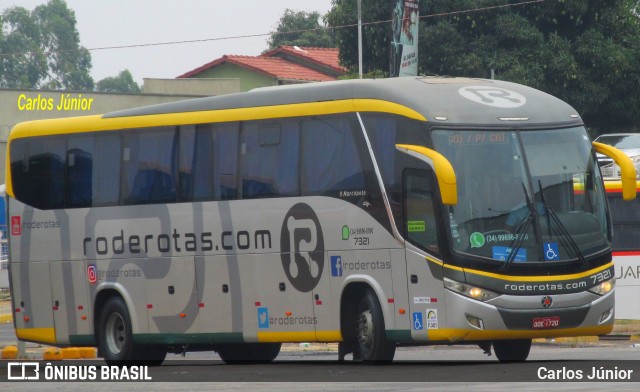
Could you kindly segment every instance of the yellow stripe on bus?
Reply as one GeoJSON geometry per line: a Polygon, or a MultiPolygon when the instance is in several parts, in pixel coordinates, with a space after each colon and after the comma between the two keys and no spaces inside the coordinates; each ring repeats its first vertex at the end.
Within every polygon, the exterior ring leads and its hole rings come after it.
{"type": "Polygon", "coordinates": [[[462,272],[475,274],[508,281],[519,282],[542,282],[577,279],[592,275],[607,269],[613,265],[613,261],[604,265],[585,272],[567,275],[532,276],[512,276],[493,273],[450,265],[446,264],[441,261],[429,257],[425,257],[427,261],[431,262],[443,267],[462,272]]]}
{"type": "Polygon", "coordinates": [[[342,100],[254,107],[184,112],[105,118],[99,115],[31,121],[17,124],[9,135],[9,143],[17,138],[95,131],[102,131],[159,126],[170,126],[206,123],[242,121],[333,114],[353,112],[380,112],[400,115],[417,120],[426,121],[424,116],[412,109],[396,103],[373,99],[349,99],[342,100]]]}
{"type": "Polygon", "coordinates": [[[16,331],[16,336],[21,340],[31,341],[44,343],[48,343],[52,344],[56,343],[55,328],[17,328],[16,331]]]}
{"type": "Polygon", "coordinates": [[[331,330],[327,331],[312,331],[290,332],[258,332],[257,336],[259,342],[315,342],[313,341],[331,342],[342,341],[342,336],[339,330],[331,330]]]}
{"type": "Polygon", "coordinates": [[[542,338],[559,337],[592,336],[606,335],[611,332],[613,328],[613,324],[609,325],[605,325],[589,327],[568,328],[560,329],[528,330],[483,330],[451,329],[431,329],[427,331],[429,341],[448,341],[453,342],[462,341],[485,340],[516,339],[542,338]]]}

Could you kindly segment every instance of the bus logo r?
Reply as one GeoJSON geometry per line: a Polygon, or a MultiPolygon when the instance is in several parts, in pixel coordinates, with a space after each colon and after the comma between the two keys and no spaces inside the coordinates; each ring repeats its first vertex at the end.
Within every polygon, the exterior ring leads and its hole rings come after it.
{"type": "Polygon", "coordinates": [[[19,216],[12,216],[11,219],[11,231],[12,235],[17,236],[21,235],[21,217],[19,216]]]}
{"type": "Polygon", "coordinates": [[[94,284],[97,282],[97,273],[96,266],[92,264],[87,267],[87,275],[89,283],[94,284]]]}
{"type": "Polygon", "coordinates": [[[469,86],[458,89],[458,93],[465,98],[478,103],[490,106],[502,108],[516,108],[522,106],[526,103],[526,98],[522,95],[510,90],[500,88],[485,86],[469,86]]]}
{"type": "Polygon", "coordinates": [[[288,212],[283,221],[281,231],[281,259],[284,271],[288,279],[297,290],[303,292],[309,292],[315,288],[319,282],[324,268],[324,242],[319,219],[311,207],[304,203],[296,203],[288,212]]]}

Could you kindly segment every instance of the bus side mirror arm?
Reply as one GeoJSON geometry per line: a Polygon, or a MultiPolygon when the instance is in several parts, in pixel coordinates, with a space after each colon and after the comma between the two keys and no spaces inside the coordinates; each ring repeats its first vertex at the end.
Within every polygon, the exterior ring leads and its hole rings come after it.
{"type": "Polygon", "coordinates": [[[401,144],[397,144],[396,147],[399,151],[412,156],[428,164],[433,170],[436,175],[442,201],[446,205],[457,205],[457,188],[456,175],[452,165],[443,155],[431,149],[422,146],[401,144]]]}
{"type": "Polygon", "coordinates": [[[596,152],[603,154],[613,159],[620,168],[621,174],[622,190],[623,200],[632,200],[636,198],[636,177],[637,175],[635,167],[628,155],[616,148],[602,143],[592,142],[592,144],[596,152]]]}

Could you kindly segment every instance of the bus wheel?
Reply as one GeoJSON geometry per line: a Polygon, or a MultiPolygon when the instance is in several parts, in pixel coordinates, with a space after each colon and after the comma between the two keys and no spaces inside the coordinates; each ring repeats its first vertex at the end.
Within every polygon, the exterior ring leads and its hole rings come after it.
{"type": "Polygon", "coordinates": [[[120,297],[112,297],[105,302],[100,312],[97,328],[97,339],[100,353],[108,364],[113,364],[117,365],[123,361],[134,361],[137,363],[153,366],[160,365],[165,359],[167,352],[166,347],[157,345],[142,345],[134,343],[133,338],[130,316],[126,305],[120,297]]]}
{"type": "Polygon", "coordinates": [[[132,330],[129,312],[123,300],[119,297],[112,297],[106,301],[100,312],[98,324],[97,338],[100,352],[107,363],[115,363],[119,361],[128,361],[136,359],[134,356],[136,352],[140,352],[139,348],[133,342],[132,330]]]}
{"type": "Polygon", "coordinates": [[[493,346],[495,354],[499,361],[504,362],[521,362],[526,360],[529,354],[532,342],[532,339],[520,339],[516,340],[498,340],[493,342],[493,346]]]}
{"type": "Polygon", "coordinates": [[[388,362],[392,361],[395,354],[396,346],[394,342],[390,342],[386,339],[384,319],[381,307],[375,295],[372,290],[367,289],[357,305],[355,321],[355,331],[356,345],[354,354],[354,358],[358,358],[364,361],[365,363],[388,362]]]}
{"type": "Polygon", "coordinates": [[[217,346],[216,350],[221,359],[226,363],[231,364],[240,364],[263,363],[272,362],[279,354],[281,347],[281,343],[242,343],[240,344],[222,344],[217,346]]]}

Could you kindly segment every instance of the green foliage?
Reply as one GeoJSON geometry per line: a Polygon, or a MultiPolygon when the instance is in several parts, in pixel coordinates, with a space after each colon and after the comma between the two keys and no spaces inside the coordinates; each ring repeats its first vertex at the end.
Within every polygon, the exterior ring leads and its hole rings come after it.
{"type": "Polygon", "coordinates": [[[129,70],[122,70],[118,76],[114,77],[108,77],[101,80],[97,82],[96,87],[96,91],[107,92],[130,93],[139,93],[142,91],[138,85],[133,79],[132,75],[129,70]]]}
{"type": "MultiPolygon", "coordinates": [[[[389,66],[391,31],[391,23],[363,24],[379,21],[387,21],[391,19],[393,2],[386,0],[362,0],[362,19],[363,73],[369,73],[373,71],[387,73],[389,66]]],[[[348,26],[352,27],[336,29],[334,33],[339,49],[340,62],[344,67],[357,73],[358,61],[358,53],[357,2],[353,0],[332,0],[332,8],[325,17],[329,27],[348,26]]]]}
{"type": "MultiPolygon", "coordinates": [[[[638,16],[632,12],[638,1],[618,0],[603,1],[591,0],[559,0],[539,4],[504,8],[470,13],[446,15],[423,19],[421,26],[419,70],[423,73],[487,78],[493,68],[497,79],[507,80],[532,86],[564,99],[576,108],[588,125],[607,131],[637,126],[640,119],[638,108],[640,92],[640,27],[638,16]]],[[[479,8],[510,3],[515,1],[459,1],[435,0],[422,7],[421,14],[444,14],[465,9],[479,8]]]]}
{"type": "Polygon", "coordinates": [[[74,12],[68,8],[64,0],[51,0],[46,4],[38,6],[31,12],[21,7],[13,7],[5,10],[0,16],[0,81],[0,87],[9,88],[83,89],[93,89],[93,80],[89,73],[91,66],[91,56],[87,49],[79,45],[79,35],[76,28],[76,21],[74,12]]]}
{"type": "MultiPolygon", "coordinates": [[[[421,0],[420,5],[419,74],[489,78],[493,69],[496,78],[529,85],[559,97],[575,107],[589,126],[597,128],[596,132],[638,127],[640,119],[640,0],[557,0],[540,3],[497,8],[490,7],[520,3],[522,0],[421,0]],[[490,8],[473,12],[458,11],[490,8]]],[[[358,64],[357,41],[357,6],[355,0],[333,0],[331,9],[325,18],[330,26],[354,25],[352,27],[337,29],[335,33],[342,64],[354,72],[358,64]]],[[[388,70],[391,31],[391,22],[384,22],[363,27],[363,58],[364,72],[388,70]]],[[[395,0],[363,0],[363,23],[378,21],[389,21],[395,0]]]]}
{"type": "MultiPolygon", "coordinates": [[[[380,79],[389,77],[389,73],[378,69],[375,69],[363,74],[363,79],[380,79]]],[[[359,73],[357,69],[350,69],[347,73],[339,77],[340,80],[359,79],[359,73]]]]}
{"type": "Polygon", "coordinates": [[[290,9],[286,9],[283,16],[280,18],[278,26],[275,33],[272,33],[268,41],[269,49],[273,49],[283,45],[306,47],[317,47],[330,48],[335,46],[334,40],[330,31],[323,28],[319,21],[321,16],[319,12],[314,12],[294,11],[290,9]]]}

